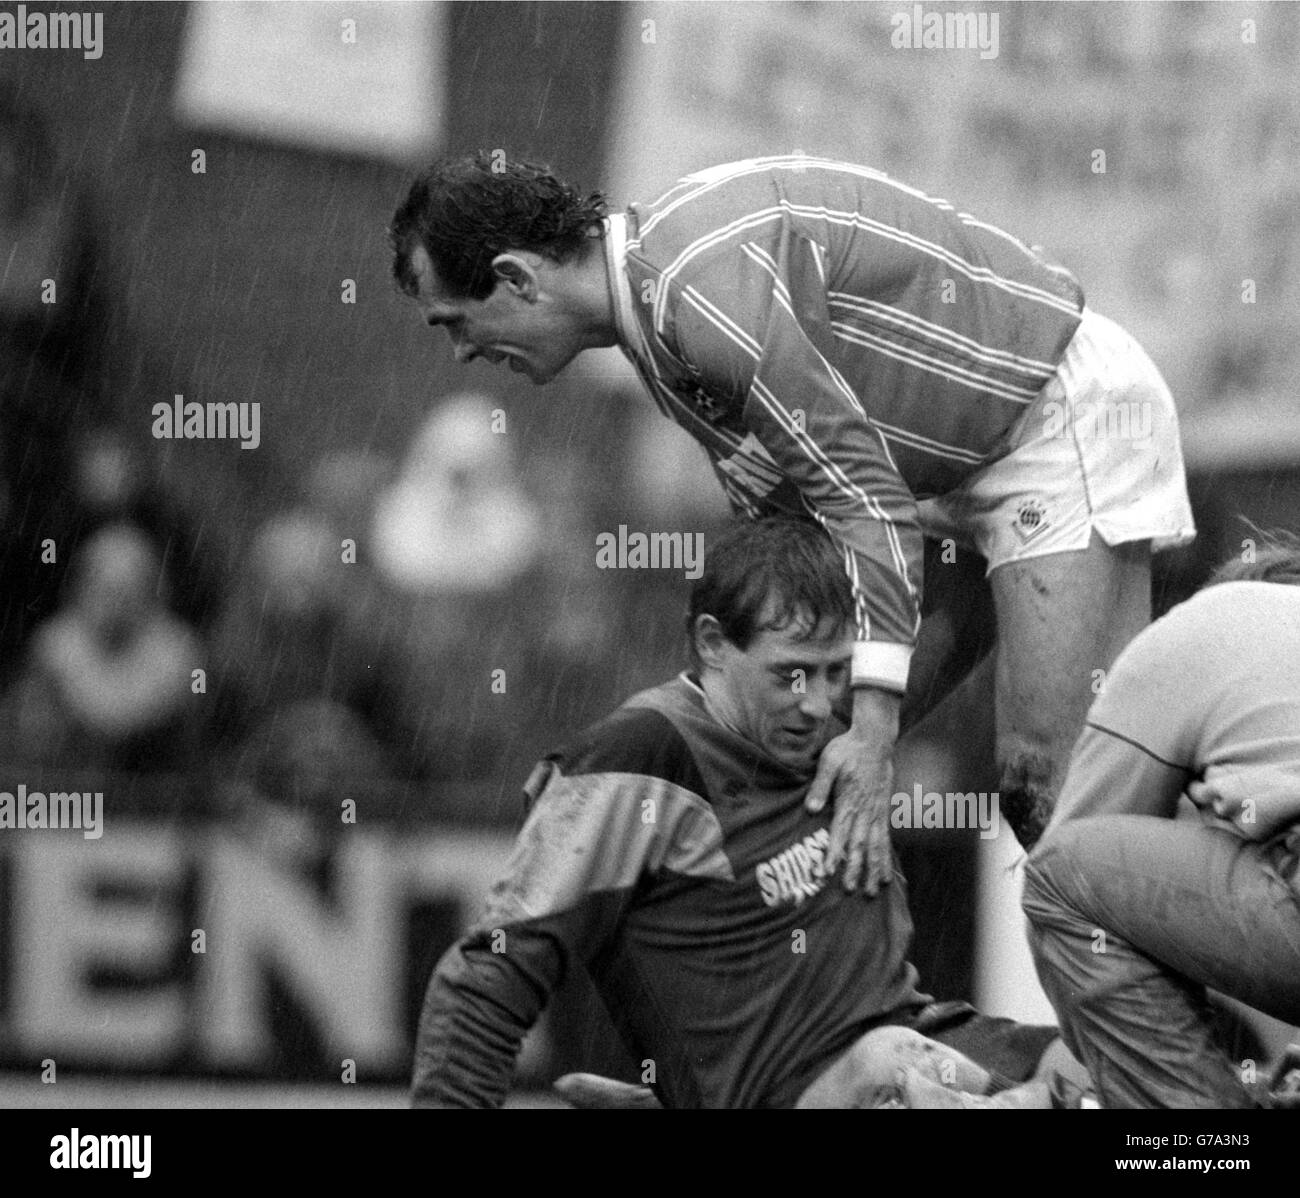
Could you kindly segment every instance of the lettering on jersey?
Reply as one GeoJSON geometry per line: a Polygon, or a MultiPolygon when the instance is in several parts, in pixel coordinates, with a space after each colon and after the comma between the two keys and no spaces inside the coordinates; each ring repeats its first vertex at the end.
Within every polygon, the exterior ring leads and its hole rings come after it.
{"type": "Polygon", "coordinates": [[[819,892],[825,884],[823,861],[830,839],[829,830],[823,827],[813,834],[805,837],[780,853],[759,864],[755,870],[755,876],[764,904],[770,907],[786,902],[798,905],[819,892]]]}

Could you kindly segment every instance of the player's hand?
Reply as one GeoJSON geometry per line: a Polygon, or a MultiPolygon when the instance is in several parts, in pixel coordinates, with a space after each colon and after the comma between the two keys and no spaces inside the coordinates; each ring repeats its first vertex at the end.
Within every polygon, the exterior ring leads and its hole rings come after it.
{"type": "Polygon", "coordinates": [[[816,774],[804,804],[811,812],[820,812],[833,794],[834,813],[823,867],[828,876],[846,861],[842,882],[846,890],[856,890],[861,877],[866,895],[873,896],[892,879],[893,864],[888,819],[893,770],[889,752],[852,730],[830,741],[821,754],[816,774]]]}

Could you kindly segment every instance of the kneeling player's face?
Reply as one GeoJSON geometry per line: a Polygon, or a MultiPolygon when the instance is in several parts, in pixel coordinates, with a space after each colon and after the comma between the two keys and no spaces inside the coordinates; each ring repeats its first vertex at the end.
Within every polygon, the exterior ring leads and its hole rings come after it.
{"type": "Polygon", "coordinates": [[[759,631],[744,651],[726,642],[719,659],[711,700],[727,722],[784,764],[800,770],[810,768],[831,736],[833,711],[848,687],[853,641],[852,628],[831,626],[825,621],[808,636],[809,621],[799,620],[783,628],[759,631]]]}

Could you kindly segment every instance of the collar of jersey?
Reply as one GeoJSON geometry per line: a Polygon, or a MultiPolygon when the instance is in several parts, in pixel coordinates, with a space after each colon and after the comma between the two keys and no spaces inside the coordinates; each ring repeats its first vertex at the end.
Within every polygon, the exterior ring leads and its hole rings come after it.
{"type": "Polygon", "coordinates": [[[627,355],[648,360],[649,356],[641,328],[636,318],[630,282],[627,270],[627,216],[617,212],[606,217],[606,234],[604,240],[607,272],[614,303],[615,326],[621,347],[627,355]]]}

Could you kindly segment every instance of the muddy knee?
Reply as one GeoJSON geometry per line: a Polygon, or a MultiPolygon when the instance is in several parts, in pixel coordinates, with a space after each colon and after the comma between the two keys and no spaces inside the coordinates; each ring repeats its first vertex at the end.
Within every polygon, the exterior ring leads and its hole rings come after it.
{"type": "Polygon", "coordinates": [[[980,1093],[990,1080],[988,1073],[960,1052],[908,1028],[899,1026],[886,1026],[874,1029],[860,1038],[853,1050],[859,1074],[894,1081],[899,1070],[912,1069],[930,1081],[943,1086],[980,1093]]]}

